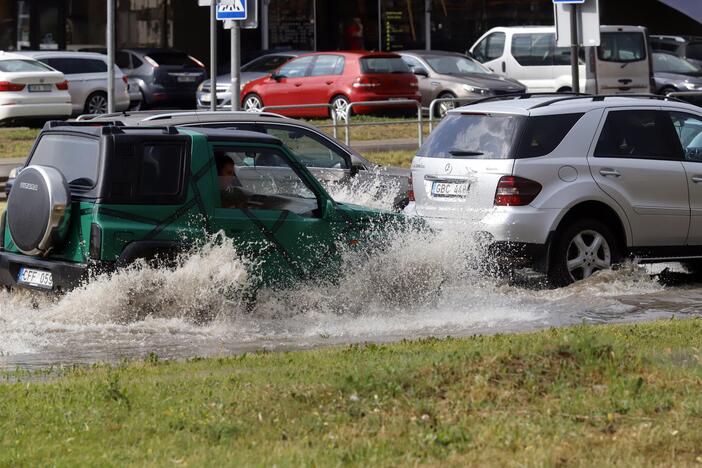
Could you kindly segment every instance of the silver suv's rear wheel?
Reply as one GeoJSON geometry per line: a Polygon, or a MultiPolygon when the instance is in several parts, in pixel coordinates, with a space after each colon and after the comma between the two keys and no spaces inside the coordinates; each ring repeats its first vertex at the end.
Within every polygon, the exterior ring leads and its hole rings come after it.
{"type": "Polygon", "coordinates": [[[596,219],[583,219],[566,226],[556,237],[551,254],[551,263],[548,273],[549,278],[553,284],[560,286],[584,279],[599,271],[608,269],[619,260],[619,252],[615,237],[609,227],[596,219]]]}

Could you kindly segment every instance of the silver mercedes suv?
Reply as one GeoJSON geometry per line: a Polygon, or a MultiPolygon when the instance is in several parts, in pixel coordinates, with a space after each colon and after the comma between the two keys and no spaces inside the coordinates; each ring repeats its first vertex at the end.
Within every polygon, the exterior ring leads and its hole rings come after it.
{"type": "Polygon", "coordinates": [[[546,274],[553,284],[562,285],[585,278],[628,257],[643,262],[681,261],[689,268],[702,267],[702,108],[661,96],[524,95],[489,98],[451,111],[425,142],[412,162],[412,201],[405,211],[426,217],[434,224],[446,226],[470,226],[486,244],[496,262],[508,261],[514,266],[530,266],[546,274]]]}

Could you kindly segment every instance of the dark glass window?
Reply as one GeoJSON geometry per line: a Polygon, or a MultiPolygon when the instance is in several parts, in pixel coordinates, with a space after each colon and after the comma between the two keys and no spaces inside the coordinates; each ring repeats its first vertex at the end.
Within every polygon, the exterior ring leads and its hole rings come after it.
{"type": "Polygon", "coordinates": [[[517,62],[523,66],[549,66],[554,64],[553,54],[555,47],[555,35],[552,33],[532,33],[528,34],[514,34],[512,40],[512,54],[517,62]]]}
{"type": "Polygon", "coordinates": [[[138,57],[136,55],[132,55],[132,64],[135,69],[140,67],[143,65],[143,61],[138,57]]]}
{"type": "Polygon", "coordinates": [[[516,155],[516,158],[526,158],[543,156],[552,152],[560,143],[566,135],[582,116],[582,112],[581,113],[565,114],[529,117],[526,122],[524,128],[516,155]]]}
{"type": "Polygon", "coordinates": [[[692,42],[687,45],[686,51],[686,57],[699,60],[702,60],[702,42],[692,42]]]}
{"type": "Polygon", "coordinates": [[[115,64],[121,69],[131,69],[130,56],[127,52],[118,51],[115,56],[115,64]]]}
{"type": "Polygon", "coordinates": [[[184,149],[182,144],[145,144],[143,148],[139,184],[139,194],[146,197],[175,196],[179,194],[183,177],[184,149]]]}
{"type": "Polygon", "coordinates": [[[344,68],[344,59],[342,56],[332,55],[319,55],[316,59],[311,71],[310,76],[341,75],[344,68]]]}
{"type": "Polygon", "coordinates": [[[50,58],[46,59],[41,59],[41,61],[62,72],[66,75],[80,74],[85,73],[103,73],[107,72],[107,65],[103,60],[74,58],[50,58]]]}
{"type": "Polygon", "coordinates": [[[678,137],[686,160],[698,162],[702,162],[702,118],[694,115],[678,112],[670,112],[669,114],[673,123],[673,126],[678,137]]]}
{"type": "Polygon", "coordinates": [[[153,52],[148,54],[149,59],[150,58],[160,65],[169,66],[200,67],[200,65],[184,52],[171,51],[169,52],[153,52]]]}
{"type": "Polygon", "coordinates": [[[241,70],[243,72],[263,72],[267,73],[272,71],[291,59],[291,56],[279,55],[268,55],[252,61],[243,66],[241,70]]]}
{"type": "Polygon", "coordinates": [[[625,158],[675,160],[682,160],[679,141],[669,116],[662,111],[650,110],[627,110],[623,111],[609,111],[603,129],[598,140],[594,155],[596,157],[625,158]]]}
{"type": "Polygon", "coordinates": [[[508,159],[512,158],[517,131],[526,117],[513,115],[463,114],[450,114],[442,120],[441,124],[431,133],[428,139],[418,152],[416,156],[425,157],[448,158],[499,159],[508,159]]]}
{"type": "Polygon", "coordinates": [[[296,59],[295,59],[288,62],[279,69],[279,74],[286,77],[291,78],[297,78],[307,76],[307,71],[314,57],[315,56],[308,56],[296,59]]]}
{"type": "Polygon", "coordinates": [[[48,134],[42,136],[31,158],[31,164],[54,167],[62,173],[70,185],[88,188],[92,187],[97,183],[100,154],[100,145],[98,140],[71,135],[48,134]]]}
{"type": "Polygon", "coordinates": [[[502,56],[504,49],[506,35],[501,32],[496,32],[487,37],[487,45],[485,53],[486,60],[493,60],[498,58],[502,56]]]}
{"type": "Polygon", "coordinates": [[[360,59],[361,71],[366,74],[406,73],[411,73],[405,62],[399,57],[396,58],[392,57],[367,57],[360,59]]]}
{"type": "Polygon", "coordinates": [[[610,32],[606,33],[601,33],[601,43],[597,50],[599,60],[603,61],[620,62],[630,62],[644,60],[646,57],[646,52],[645,39],[643,34],[639,32],[610,32]]]}

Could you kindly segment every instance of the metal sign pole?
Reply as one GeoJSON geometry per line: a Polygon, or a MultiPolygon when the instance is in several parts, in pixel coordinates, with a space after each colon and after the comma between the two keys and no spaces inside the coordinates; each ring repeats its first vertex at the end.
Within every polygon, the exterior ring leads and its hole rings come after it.
{"type": "Polygon", "coordinates": [[[241,32],[239,21],[233,21],[233,23],[230,31],[231,37],[231,110],[236,111],[240,110],[240,30],[241,32]]]}
{"type": "Polygon", "coordinates": [[[578,19],[577,4],[571,4],[570,19],[571,53],[571,63],[572,85],[572,91],[576,93],[580,93],[579,80],[579,66],[578,57],[579,53],[578,32],[578,19]]]}
{"type": "Polygon", "coordinates": [[[432,0],[425,0],[425,50],[431,50],[431,16],[432,0]]]}
{"type": "Polygon", "coordinates": [[[115,84],[114,80],[115,70],[115,0],[107,0],[107,19],[106,42],[108,59],[107,76],[107,113],[115,113],[115,84]]]}
{"type": "Polygon", "coordinates": [[[210,111],[216,111],[217,107],[217,97],[216,93],[217,85],[217,21],[216,16],[217,4],[216,0],[212,0],[210,6],[210,84],[211,88],[210,99],[210,111]]]}

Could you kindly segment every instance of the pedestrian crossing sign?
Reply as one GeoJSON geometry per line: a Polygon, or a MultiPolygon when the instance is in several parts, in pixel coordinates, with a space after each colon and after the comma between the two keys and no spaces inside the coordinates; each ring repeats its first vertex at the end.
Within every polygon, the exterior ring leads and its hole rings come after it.
{"type": "Polygon", "coordinates": [[[219,20],[247,20],[246,0],[225,0],[217,4],[216,19],[219,20]]]}

